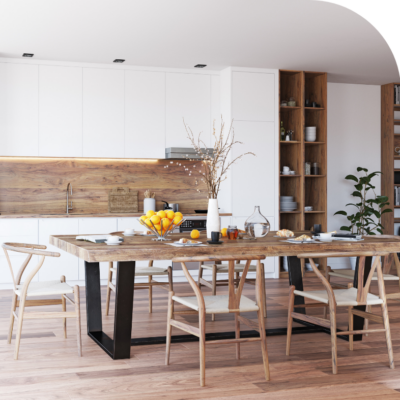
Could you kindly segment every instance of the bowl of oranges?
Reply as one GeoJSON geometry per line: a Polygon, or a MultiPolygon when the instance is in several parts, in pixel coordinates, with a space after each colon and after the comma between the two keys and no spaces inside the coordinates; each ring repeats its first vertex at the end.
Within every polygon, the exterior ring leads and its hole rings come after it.
{"type": "Polygon", "coordinates": [[[153,240],[172,240],[166,237],[174,230],[174,228],[182,224],[184,220],[182,213],[171,210],[162,210],[157,212],[150,210],[144,215],[139,218],[139,222],[154,234],[157,237],[153,240]]]}

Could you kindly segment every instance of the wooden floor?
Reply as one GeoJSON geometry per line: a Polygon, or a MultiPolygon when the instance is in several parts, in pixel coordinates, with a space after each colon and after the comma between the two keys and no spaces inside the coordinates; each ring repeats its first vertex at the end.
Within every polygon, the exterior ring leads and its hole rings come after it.
{"type": "MultiPolygon", "coordinates": [[[[338,375],[332,375],[331,368],[330,336],[324,333],[300,334],[293,336],[291,357],[285,355],[285,336],[271,336],[267,338],[271,375],[271,382],[264,381],[260,344],[256,342],[241,345],[241,360],[236,361],[234,345],[215,345],[206,347],[206,387],[199,388],[198,342],[173,344],[171,351],[171,366],[164,366],[165,345],[157,345],[132,347],[130,360],[112,361],[86,334],[85,291],[81,289],[83,336],[83,358],[77,356],[75,321],[68,320],[69,339],[64,339],[61,320],[32,320],[24,322],[19,361],[13,361],[13,345],[8,345],[6,341],[11,295],[11,291],[0,291],[0,399],[46,400],[61,399],[163,399],[167,400],[192,399],[307,399],[382,399],[400,399],[400,303],[390,302],[389,309],[395,362],[398,369],[390,371],[384,335],[379,333],[365,338],[362,343],[356,341],[353,352],[349,352],[347,343],[339,339],[338,362],[338,375]]],[[[154,314],[148,315],[147,291],[141,290],[135,293],[132,337],[165,335],[166,307],[167,292],[160,289],[154,289],[154,314]]],[[[286,279],[266,281],[268,309],[267,328],[286,327],[288,294],[288,284],[286,279]]],[[[233,316],[225,314],[212,323],[208,315],[207,331],[232,331],[234,326],[233,316]]],[[[306,289],[317,289],[321,288],[316,278],[305,278],[306,289]]],[[[345,328],[347,324],[346,310],[339,309],[338,327],[345,328]]],[[[112,336],[113,315],[104,318],[104,330],[112,336]]],[[[175,291],[183,295],[190,288],[185,284],[175,284],[175,291]]],[[[387,292],[399,291],[397,284],[387,283],[387,292]]],[[[246,285],[245,294],[251,297],[255,288],[246,285]]],[[[192,315],[184,319],[189,322],[196,322],[192,315]]],[[[312,314],[319,314],[320,310],[312,309],[312,314]]],[[[226,288],[219,288],[217,293],[222,293],[226,288]]],[[[50,306],[48,310],[55,310],[58,306],[50,306]]],[[[380,308],[374,307],[373,312],[379,312],[380,308]]],[[[182,334],[174,328],[173,333],[182,334]]],[[[377,288],[373,286],[372,290],[377,293],[377,288]]]]}

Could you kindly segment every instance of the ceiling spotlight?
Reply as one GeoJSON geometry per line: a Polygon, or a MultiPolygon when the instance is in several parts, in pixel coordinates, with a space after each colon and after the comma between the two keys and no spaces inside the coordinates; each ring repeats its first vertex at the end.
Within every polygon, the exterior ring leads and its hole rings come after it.
{"type": "Polygon", "coordinates": [[[35,55],[32,53],[23,53],[23,57],[32,57],[35,55]]]}
{"type": "Polygon", "coordinates": [[[198,64],[193,67],[198,68],[203,68],[207,66],[208,65],[202,64],[198,64]]]}
{"type": "Polygon", "coordinates": [[[123,59],[116,59],[112,62],[117,63],[122,63],[126,61],[123,59]]]}

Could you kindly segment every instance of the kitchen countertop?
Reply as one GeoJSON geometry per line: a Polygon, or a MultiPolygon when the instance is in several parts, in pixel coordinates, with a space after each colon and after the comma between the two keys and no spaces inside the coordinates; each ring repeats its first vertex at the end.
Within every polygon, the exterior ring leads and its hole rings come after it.
{"type": "MultiPolygon", "coordinates": [[[[75,214],[71,213],[69,214],[1,214],[0,219],[9,218],[101,218],[105,217],[114,218],[139,217],[143,215],[143,213],[113,213],[81,214],[75,214]]],[[[184,217],[198,217],[205,216],[208,214],[192,213],[183,213],[184,217]]],[[[232,213],[221,213],[220,216],[232,216],[232,213]]]]}

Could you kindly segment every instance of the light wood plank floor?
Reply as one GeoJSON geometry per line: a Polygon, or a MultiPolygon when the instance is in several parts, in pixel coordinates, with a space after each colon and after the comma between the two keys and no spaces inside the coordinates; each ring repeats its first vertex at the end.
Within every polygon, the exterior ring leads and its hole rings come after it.
{"type": "MultiPolygon", "coordinates": [[[[206,348],[206,387],[199,388],[198,342],[173,344],[171,351],[171,366],[164,366],[165,345],[156,345],[132,347],[130,360],[112,361],[86,334],[85,292],[81,288],[83,358],[77,356],[75,321],[68,319],[68,339],[63,339],[62,320],[24,321],[19,360],[13,361],[13,345],[8,345],[6,339],[11,298],[11,291],[0,291],[0,399],[46,400],[61,399],[75,400],[82,399],[162,399],[166,400],[203,399],[223,400],[228,398],[241,399],[325,399],[400,399],[400,304],[390,301],[389,308],[395,362],[398,369],[390,371],[384,335],[378,333],[355,343],[353,352],[349,352],[347,342],[339,340],[338,362],[339,368],[338,376],[331,373],[330,336],[324,333],[300,334],[292,336],[292,356],[285,357],[285,336],[272,336],[267,338],[271,373],[271,382],[264,381],[260,343],[248,343],[241,346],[241,360],[236,361],[234,345],[214,345],[206,348]]],[[[154,288],[153,315],[148,314],[147,291],[143,290],[135,292],[133,327],[132,336],[137,337],[165,335],[166,307],[167,292],[154,288]]],[[[286,279],[266,281],[268,309],[267,328],[285,327],[287,319],[288,284],[286,279]]],[[[234,323],[233,315],[224,315],[211,322],[208,315],[207,331],[233,331],[234,323]]],[[[321,289],[320,285],[316,278],[305,278],[306,289],[321,289]]],[[[104,329],[108,334],[112,334],[113,314],[103,319],[104,329]]],[[[338,327],[345,328],[347,324],[346,310],[342,308],[338,318],[338,327]]],[[[181,294],[190,293],[187,284],[175,284],[175,291],[181,294]]],[[[399,291],[397,284],[387,283],[387,292],[399,291]]],[[[250,298],[253,294],[254,287],[246,285],[245,292],[250,298]]],[[[195,323],[194,316],[187,316],[184,320],[195,323]]],[[[312,309],[311,314],[321,314],[320,310],[312,309]]],[[[220,287],[217,293],[223,293],[226,288],[220,287]]],[[[54,310],[59,306],[50,306],[48,310],[54,310]]],[[[103,305],[105,300],[105,287],[103,293],[103,305]]],[[[377,288],[373,285],[372,290],[377,293],[377,288]]],[[[177,329],[172,333],[181,334],[177,329]]],[[[380,312],[378,306],[373,311],[380,312]]]]}

